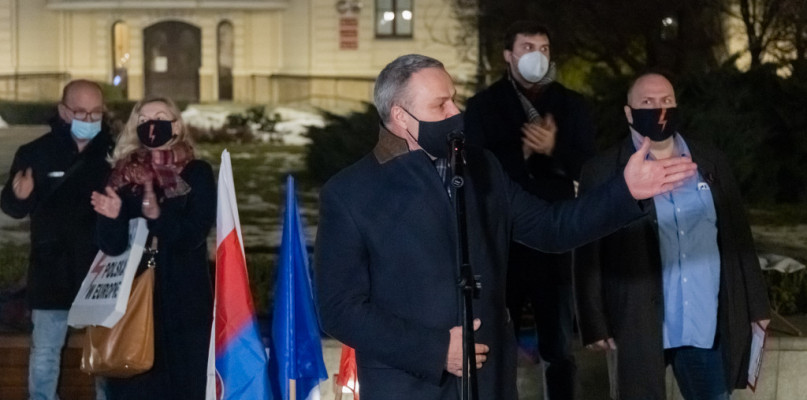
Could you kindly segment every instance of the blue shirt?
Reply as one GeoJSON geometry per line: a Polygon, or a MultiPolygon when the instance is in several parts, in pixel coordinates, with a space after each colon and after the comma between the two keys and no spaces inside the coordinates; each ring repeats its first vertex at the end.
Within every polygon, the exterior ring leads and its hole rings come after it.
{"type": "MultiPolygon", "coordinates": [[[[663,338],[664,349],[690,345],[701,348],[712,348],[715,336],[717,321],[718,296],[720,283],[720,258],[717,240],[717,218],[709,184],[698,174],[673,191],[653,197],[657,216],[663,283],[664,307],[663,338]]],[[[689,149],[680,134],[675,134],[674,138],[676,154],[689,155],[689,149]]],[[[633,130],[632,136],[636,149],[641,144],[641,136],[633,130]]]]}

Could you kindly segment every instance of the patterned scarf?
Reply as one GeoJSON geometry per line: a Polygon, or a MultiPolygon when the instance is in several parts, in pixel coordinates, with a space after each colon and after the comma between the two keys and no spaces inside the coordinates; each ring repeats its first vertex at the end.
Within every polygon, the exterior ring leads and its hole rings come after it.
{"type": "Polygon", "coordinates": [[[134,192],[139,192],[147,179],[156,179],[157,186],[163,190],[164,195],[168,198],[178,197],[190,193],[191,187],[179,175],[189,161],[194,158],[193,149],[187,143],[179,143],[166,150],[140,148],[116,164],[109,179],[109,185],[116,190],[131,183],[134,192]]]}
{"type": "MultiPolygon", "coordinates": [[[[529,122],[535,122],[539,123],[543,120],[541,116],[534,107],[532,103],[522,91],[515,79],[512,77],[509,67],[507,71],[508,80],[510,81],[514,88],[524,111],[527,116],[529,122]]],[[[542,88],[555,81],[556,73],[556,68],[555,63],[550,63],[549,69],[543,78],[536,83],[535,87],[542,88]]]]}

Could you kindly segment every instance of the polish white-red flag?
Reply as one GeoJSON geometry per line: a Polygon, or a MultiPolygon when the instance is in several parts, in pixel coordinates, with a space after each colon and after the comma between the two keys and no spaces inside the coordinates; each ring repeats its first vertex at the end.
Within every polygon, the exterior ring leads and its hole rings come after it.
{"type": "Polygon", "coordinates": [[[249,286],[244,249],[236,200],[230,157],[225,149],[222,154],[218,185],[216,237],[217,241],[214,315],[208,364],[207,399],[267,399],[271,396],[268,381],[268,362],[265,348],[259,332],[252,298],[249,286]]]}

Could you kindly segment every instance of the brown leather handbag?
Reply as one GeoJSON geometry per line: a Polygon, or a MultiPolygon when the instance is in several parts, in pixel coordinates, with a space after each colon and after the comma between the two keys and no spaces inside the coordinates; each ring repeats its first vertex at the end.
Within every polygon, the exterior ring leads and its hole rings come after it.
{"type": "Polygon", "coordinates": [[[81,371],[95,375],[123,378],[129,377],[151,370],[154,359],[154,332],[153,309],[154,274],[154,252],[147,250],[143,257],[150,256],[148,267],[134,280],[126,311],[122,318],[111,328],[100,326],[90,326],[86,328],[81,365],[81,371]]]}

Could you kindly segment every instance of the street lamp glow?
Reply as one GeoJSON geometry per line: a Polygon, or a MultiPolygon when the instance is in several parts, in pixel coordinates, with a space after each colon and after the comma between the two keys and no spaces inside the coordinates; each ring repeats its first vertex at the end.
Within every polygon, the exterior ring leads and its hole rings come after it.
{"type": "Polygon", "coordinates": [[[667,17],[662,19],[662,24],[665,26],[669,26],[673,24],[674,22],[673,18],[671,17],[667,17]]]}

